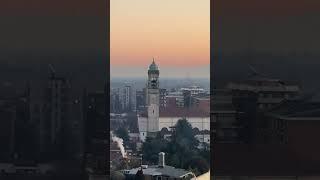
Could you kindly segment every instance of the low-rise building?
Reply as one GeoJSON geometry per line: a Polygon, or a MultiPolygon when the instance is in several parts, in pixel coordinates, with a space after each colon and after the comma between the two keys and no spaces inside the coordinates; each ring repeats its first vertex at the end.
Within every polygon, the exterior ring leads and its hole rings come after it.
{"type": "Polygon", "coordinates": [[[122,173],[125,174],[126,178],[129,179],[135,179],[136,175],[139,173],[143,176],[144,180],[190,180],[196,177],[195,176],[192,172],[183,169],[179,169],[171,166],[167,166],[165,163],[165,153],[161,152],[159,154],[159,164],[150,166],[146,165],[142,165],[141,167],[132,169],[130,170],[123,170],[122,173]]]}

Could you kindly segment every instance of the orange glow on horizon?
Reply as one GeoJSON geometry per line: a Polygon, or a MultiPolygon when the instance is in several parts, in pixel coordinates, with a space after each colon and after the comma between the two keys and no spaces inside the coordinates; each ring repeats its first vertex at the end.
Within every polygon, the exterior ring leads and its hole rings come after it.
{"type": "Polygon", "coordinates": [[[110,13],[111,11],[110,48],[111,66],[120,66],[124,65],[141,66],[145,66],[151,63],[153,56],[159,65],[164,66],[201,66],[210,64],[210,0],[154,0],[111,0],[110,13]]]}

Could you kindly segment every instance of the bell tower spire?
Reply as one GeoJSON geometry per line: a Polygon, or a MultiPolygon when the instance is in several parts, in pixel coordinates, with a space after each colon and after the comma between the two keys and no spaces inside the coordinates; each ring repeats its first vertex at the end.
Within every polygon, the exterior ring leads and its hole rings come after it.
{"type": "Polygon", "coordinates": [[[159,84],[159,69],[153,57],[152,62],[149,67],[148,72],[147,94],[147,112],[148,116],[147,125],[147,135],[151,137],[153,133],[154,134],[159,131],[159,101],[160,97],[159,84]]]}

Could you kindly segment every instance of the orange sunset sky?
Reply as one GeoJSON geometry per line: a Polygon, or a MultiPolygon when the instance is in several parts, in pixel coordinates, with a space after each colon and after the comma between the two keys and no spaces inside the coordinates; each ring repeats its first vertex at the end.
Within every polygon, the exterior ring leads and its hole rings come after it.
{"type": "Polygon", "coordinates": [[[210,52],[210,0],[110,0],[110,38],[111,76],[119,76],[126,75],[139,76],[145,74],[145,70],[151,62],[154,57],[162,72],[162,70],[169,76],[184,76],[186,73],[195,76],[209,76],[210,52]],[[128,67],[132,69],[132,74],[128,71],[128,67]]]}

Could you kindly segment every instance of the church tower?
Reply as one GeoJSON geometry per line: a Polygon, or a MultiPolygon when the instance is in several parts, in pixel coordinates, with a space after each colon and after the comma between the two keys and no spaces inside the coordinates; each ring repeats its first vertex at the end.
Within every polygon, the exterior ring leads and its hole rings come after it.
{"type": "Polygon", "coordinates": [[[147,130],[148,136],[153,136],[151,135],[159,131],[159,102],[160,98],[159,83],[159,70],[153,58],[153,61],[148,70],[147,92],[146,100],[147,108],[147,130]]]}

